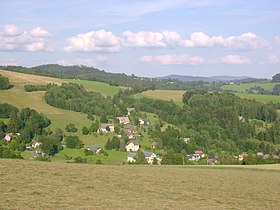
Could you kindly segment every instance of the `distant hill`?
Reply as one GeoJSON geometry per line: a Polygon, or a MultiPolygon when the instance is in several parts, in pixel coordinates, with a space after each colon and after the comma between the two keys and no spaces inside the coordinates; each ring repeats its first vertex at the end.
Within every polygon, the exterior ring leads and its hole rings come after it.
{"type": "Polygon", "coordinates": [[[246,76],[230,76],[226,75],[218,76],[207,77],[193,76],[175,75],[170,75],[162,77],[157,77],[157,79],[174,79],[180,81],[186,82],[193,81],[200,81],[209,82],[232,81],[237,81],[242,80],[253,79],[253,78],[246,76]]]}

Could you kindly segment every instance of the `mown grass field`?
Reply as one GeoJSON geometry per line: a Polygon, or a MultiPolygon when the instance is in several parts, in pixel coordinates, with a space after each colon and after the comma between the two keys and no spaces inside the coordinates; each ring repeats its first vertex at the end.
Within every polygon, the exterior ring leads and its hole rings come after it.
{"type": "Polygon", "coordinates": [[[55,162],[44,162],[0,159],[0,190],[1,196],[0,209],[275,209],[279,209],[280,202],[279,198],[280,194],[278,187],[280,183],[279,177],[280,173],[278,164],[276,170],[256,169],[241,169],[225,167],[189,167],[121,165],[115,166],[86,164],[70,164],[55,162]]]}
{"type": "MultiPolygon", "coordinates": [[[[176,104],[181,105],[183,105],[182,100],[183,95],[185,92],[186,91],[177,90],[179,91],[169,90],[149,90],[137,95],[136,97],[147,97],[165,100],[173,100],[176,104]]],[[[265,103],[273,102],[271,103],[280,103],[280,96],[272,95],[251,94],[243,93],[238,93],[234,92],[233,94],[234,94],[242,98],[253,99],[265,103]]]]}
{"type": "Polygon", "coordinates": [[[186,91],[176,90],[149,90],[137,95],[136,97],[143,97],[143,96],[152,98],[156,99],[169,100],[173,100],[176,104],[181,105],[183,105],[182,98],[182,97],[185,92],[186,91]]]}
{"type": "Polygon", "coordinates": [[[102,93],[105,96],[112,96],[116,94],[117,94],[120,89],[125,89],[125,87],[110,86],[109,84],[105,83],[98,82],[92,81],[82,80],[78,80],[70,79],[72,80],[67,80],[68,82],[75,83],[81,85],[82,85],[87,89],[93,91],[102,93]]]}
{"type": "Polygon", "coordinates": [[[232,85],[225,85],[221,87],[223,90],[227,90],[241,92],[245,93],[247,88],[248,90],[250,87],[259,86],[263,88],[263,89],[267,91],[271,91],[272,93],[273,88],[276,84],[280,84],[280,83],[275,83],[267,82],[265,83],[252,83],[242,84],[238,85],[240,84],[232,85]]]}

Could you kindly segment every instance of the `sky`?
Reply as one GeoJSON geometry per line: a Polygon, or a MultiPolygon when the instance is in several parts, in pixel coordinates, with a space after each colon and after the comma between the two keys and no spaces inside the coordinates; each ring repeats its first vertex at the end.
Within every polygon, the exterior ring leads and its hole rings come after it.
{"type": "Polygon", "coordinates": [[[234,76],[250,76],[260,78],[270,78],[277,73],[280,73],[280,0],[101,0],[0,0],[0,65],[19,65],[28,67],[46,64],[75,65],[83,65],[95,67],[110,72],[132,74],[139,76],[155,77],[173,74],[199,76],[229,75],[234,76]]]}

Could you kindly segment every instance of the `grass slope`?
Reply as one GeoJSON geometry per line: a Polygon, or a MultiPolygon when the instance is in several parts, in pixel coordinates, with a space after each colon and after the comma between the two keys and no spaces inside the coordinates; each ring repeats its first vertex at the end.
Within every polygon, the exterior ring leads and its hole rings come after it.
{"type": "Polygon", "coordinates": [[[280,96],[272,95],[268,95],[254,94],[238,93],[233,93],[236,95],[242,98],[252,99],[256,99],[254,100],[259,101],[265,103],[271,102],[276,103],[280,103],[280,96]]]}
{"type": "Polygon", "coordinates": [[[276,186],[280,185],[278,164],[278,171],[264,170],[243,170],[227,168],[215,168],[158,166],[135,166],[131,165],[117,166],[71,164],[47,162],[12,160],[0,159],[0,192],[1,196],[0,209],[263,209],[278,209],[280,204],[279,198],[280,192],[276,186]]]}
{"type": "Polygon", "coordinates": [[[85,114],[74,112],[53,107],[47,104],[44,100],[44,92],[40,91],[32,92],[24,92],[24,84],[36,84],[34,85],[42,84],[55,83],[60,84],[65,81],[59,79],[41,76],[31,75],[25,74],[6,71],[1,70],[0,73],[4,76],[9,78],[10,82],[14,87],[8,90],[4,90],[0,91],[0,102],[3,103],[5,102],[13,105],[19,108],[29,107],[45,114],[52,122],[51,129],[59,128],[64,129],[67,124],[71,122],[75,124],[79,130],[84,126],[88,126],[90,123],[85,114]]]}
{"type": "Polygon", "coordinates": [[[225,85],[221,87],[223,90],[227,90],[241,92],[245,93],[247,88],[248,90],[250,87],[259,86],[268,91],[271,91],[272,93],[273,88],[276,84],[280,84],[280,83],[274,83],[269,82],[265,83],[249,83],[237,85],[225,85]]]}
{"type": "Polygon", "coordinates": [[[82,85],[87,89],[93,91],[99,92],[105,96],[112,96],[118,93],[119,89],[124,89],[124,87],[110,86],[110,85],[106,83],[96,82],[95,81],[79,80],[69,79],[68,82],[75,83],[81,85],[82,85]]]}

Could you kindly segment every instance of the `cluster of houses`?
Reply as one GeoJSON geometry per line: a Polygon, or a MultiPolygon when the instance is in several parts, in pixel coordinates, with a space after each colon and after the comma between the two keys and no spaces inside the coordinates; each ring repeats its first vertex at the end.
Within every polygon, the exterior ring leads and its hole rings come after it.
{"type": "MultiPolygon", "coordinates": [[[[148,164],[153,164],[155,161],[156,159],[156,163],[159,165],[161,165],[162,158],[158,155],[157,155],[153,152],[143,150],[142,152],[148,164]]],[[[129,153],[127,157],[127,162],[130,163],[135,163],[136,161],[137,153],[129,153]]]]}

